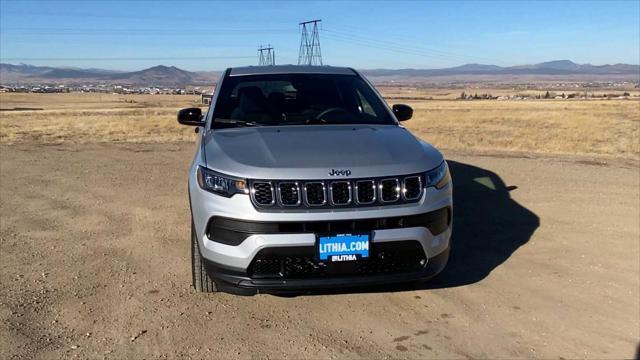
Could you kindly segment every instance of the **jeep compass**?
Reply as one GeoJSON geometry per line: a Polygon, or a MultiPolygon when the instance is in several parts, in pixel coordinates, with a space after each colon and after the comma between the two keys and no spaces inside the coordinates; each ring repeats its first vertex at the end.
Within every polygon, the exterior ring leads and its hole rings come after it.
{"type": "Polygon", "coordinates": [[[413,110],[407,105],[397,104],[390,108],[368,80],[352,68],[322,66],[286,66],[242,67],[227,69],[220,77],[206,116],[198,107],[178,111],[178,123],[197,127],[197,149],[189,172],[188,189],[191,213],[192,280],[196,290],[204,292],[223,291],[252,294],[261,291],[298,291],[419,281],[429,279],[442,271],[448,261],[452,216],[452,186],[446,161],[438,150],[413,135],[399,123],[411,118],[413,110]]]}

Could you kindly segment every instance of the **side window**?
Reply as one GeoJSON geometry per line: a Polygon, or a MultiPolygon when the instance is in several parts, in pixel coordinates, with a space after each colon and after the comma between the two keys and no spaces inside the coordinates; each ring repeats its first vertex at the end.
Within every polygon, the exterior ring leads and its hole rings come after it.
{"type": "Polygon", "coordinates": [[[356,89],[357,96],[359,101],[360,112],[363,113],[376,117],[376,114],[369,102],[368,102],[358,89],[356,89]]]}

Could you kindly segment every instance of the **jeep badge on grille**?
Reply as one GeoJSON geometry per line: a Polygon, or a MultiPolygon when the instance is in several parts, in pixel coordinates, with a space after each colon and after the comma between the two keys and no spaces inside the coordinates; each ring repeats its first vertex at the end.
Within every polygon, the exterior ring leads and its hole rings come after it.
{"type": "Polygon", "coordinates": [[[350,176],[351,174],[351,170],[347,169],[341,169],[343,170],[337,169],[331,169],[328,174],[330,176],[350,176]]]}

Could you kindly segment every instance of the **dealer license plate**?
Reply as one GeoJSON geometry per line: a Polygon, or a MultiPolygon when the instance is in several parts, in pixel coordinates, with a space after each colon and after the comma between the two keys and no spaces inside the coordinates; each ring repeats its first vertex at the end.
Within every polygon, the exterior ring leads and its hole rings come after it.
{"type": "Polygon", "coordinates": [[[368,258],[369,256],[370,234],[336,234],[338,235],[326,236],[322,235],[318,236],[317,246],[319,261],[332,262],[354,261],[368,258]]]}

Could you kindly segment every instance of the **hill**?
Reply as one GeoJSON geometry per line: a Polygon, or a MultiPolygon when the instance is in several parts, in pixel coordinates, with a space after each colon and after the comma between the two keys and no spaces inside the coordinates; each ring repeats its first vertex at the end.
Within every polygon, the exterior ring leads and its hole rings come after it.
{"type": "Polygon", "coordinates": [[[143,70],[131,72],[122,72],[99,69],[60,68],[25,65],[0,64],[0,78],[2,83],[80,83],[93,82],[148,86],[175,86],[198,85],[211,85],[215,80],[215,73],[203,72],[192,72],[180,69],[174,66],[159,65],[143,70]]]}
{"type": "Polygon", "coordinates": [[[17,81],[25,77],[42,75],[55,69],[51,67],[45,67],[22,64],[17,65],[0,63],[0,79],[2,83],[8,83],[12,82],[17,81]]]}
{"type": "Polygon", "coordinates": [[[161,65],[138,71],[105,76],[110,80],[119,81],[123,83],[143,85],[148,84],[177,85],[187,85],[195,83],[198,81],[198,75],[195,73],[180,69],[174,66],[167,66],[161,65]]]}

